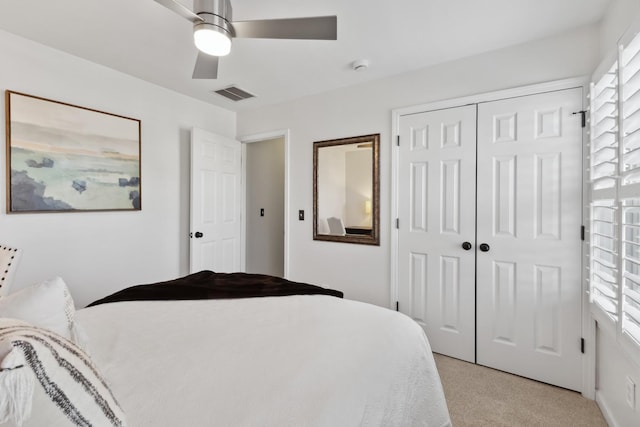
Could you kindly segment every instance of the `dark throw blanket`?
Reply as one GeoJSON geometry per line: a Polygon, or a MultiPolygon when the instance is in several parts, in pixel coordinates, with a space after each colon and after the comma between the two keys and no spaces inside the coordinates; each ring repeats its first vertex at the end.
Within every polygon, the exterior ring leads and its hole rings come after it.
{"type": "Polygon", "coordinates": [[[240,273],[217,273],[206,270],[177,279],[150,284],[133,286],[122,290],[89,304],[88,307],[111,302],[148,300],[183,300],[206,299],[224,299],[277,296],[323,294],[343,298],[343,292],[303,283],[289,281],[285,279],[267,275],[240,273]]]}

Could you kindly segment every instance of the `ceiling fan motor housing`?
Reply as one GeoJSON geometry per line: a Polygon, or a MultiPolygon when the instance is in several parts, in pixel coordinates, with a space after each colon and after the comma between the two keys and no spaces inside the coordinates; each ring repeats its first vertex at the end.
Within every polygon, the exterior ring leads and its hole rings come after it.
{"type": "Polygon", "coordinates": [[[204,22],[194,23],[194,31],[199,28],[206,27],[214,27],[218,31],[222,30],[230,38],[236,37],[231,23],[232,19],[232,7],[229,0],[194,0],[194,8],[193,12],[203,19],[204,22]]]}

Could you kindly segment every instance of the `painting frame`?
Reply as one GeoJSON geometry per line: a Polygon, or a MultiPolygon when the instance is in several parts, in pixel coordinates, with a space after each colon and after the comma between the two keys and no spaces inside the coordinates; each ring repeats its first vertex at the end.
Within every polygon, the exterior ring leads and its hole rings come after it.
{"type": "Polygon", "coordinates": [[[6,210],[8,214],[27,213],[90,212],[113,211],[141,211],[142,205],[141,120],[107,112],[10,90],[5,90],[6,158],[6,210]]]}

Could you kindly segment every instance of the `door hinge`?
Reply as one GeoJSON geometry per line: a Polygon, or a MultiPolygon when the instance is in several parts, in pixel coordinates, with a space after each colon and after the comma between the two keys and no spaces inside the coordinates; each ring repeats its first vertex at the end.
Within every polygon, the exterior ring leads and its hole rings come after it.
{"type": "Polygon", "coordinates": [[[396,145],[399,146],[400,146],[400,135],[397,135],[396,145]]]}
{"type": "Polygon", "coordinates": [[[397,230],[398,228],[399,230],[399,218],[396,218],[395,225],[397,230]]]}
{"type": "Polygon", "coordinates": [[[573,112],[572,115],[581,114],[581,127],[584,128],[586,127],[586,115],[587,111],[585,110],[580,110],[582,111],[573,112]]]}
{"type": "Polygon", "coordinates": [[[581,227],[581,240],[583,241],[585,240],[585,236],[586,230],[584,225],[582,226],[581,227]]]}
{"type": "Polygon", "coordinates": [[[399,303],[400,302],[396,301],[396,311],[399,311],[399,303]]]}
{"type": "Polygon", "coordinates": [[[585,342],[584,338],[581,338],[581,345],[580,343],[581,353],[584,354],[585,352],[585,342]]]}

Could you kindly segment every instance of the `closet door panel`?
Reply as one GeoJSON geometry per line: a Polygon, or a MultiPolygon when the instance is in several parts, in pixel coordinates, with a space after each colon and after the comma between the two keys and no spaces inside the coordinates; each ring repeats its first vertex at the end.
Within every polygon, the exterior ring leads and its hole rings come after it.
{"type": "Polygon", "coordinates": [[[570,389],[581,390],[581,256],[582,132],[580,116],[571,113],[582,109],[582,90],[578,88],[478,104],[477,244],[486,243],[488,251],[477,251],[477,362],[481,364],[570,389]]]}
{"type": "Polygon", "coordinates": [[[460,107],[405,116],[400,119],[399,192],[398,302],[400,311],[412,317],[424,328],[434,351],[471,362],[475,362],[475,301],[474,286],[475,266],[474,250],[464,250],[461,245],[466,241],[475,244],[475,172],[476,106],[460,107]]]}

